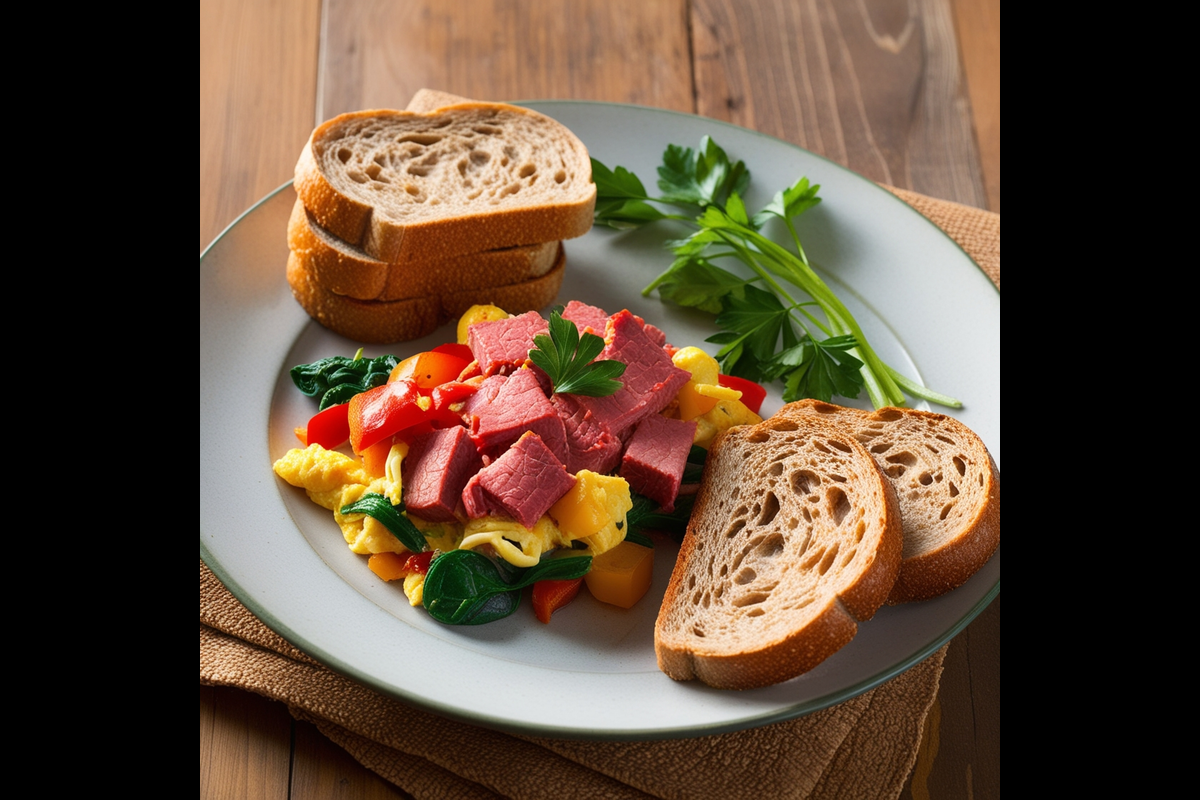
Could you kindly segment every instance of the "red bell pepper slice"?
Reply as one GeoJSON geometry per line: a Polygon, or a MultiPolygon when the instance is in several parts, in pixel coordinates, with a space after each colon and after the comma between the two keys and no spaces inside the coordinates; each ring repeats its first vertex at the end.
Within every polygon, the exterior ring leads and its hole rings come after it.
{"type": "Polygon", "coordinates": [[[740,377],[719,374],[718,379],[721,386],[742,392],[741,402],[757,415],[766,396],[766,389],[759,384],[740,377]]]}
{"type": "Polygon", "coordinates": [[[416,572],[422,574],[427,574],[430,565],[434,555],[433,551],[428,550],[421,553],[409,555],[405,561],[404,568],[410,573],[416,572]]]}
{"type": "Polygon", "coordinates": [[[464,344],[452,343],[446,343],[433,348],[432,352],[437,353],[443,353],[455,356],[462,359],[468,363],[476,359],[468,346],[464,344]]]}
{"type": "Polygon", "coordinates": [[[401,362],[394,368],[389,376],[389,382],[406,379],[413,380],[420,389],[428,391],[444,383],[455,380],[471,361],[454,354],[434,351],[420,353],[401,362]]]}
{"type": "Polygon", "coordinates": [[[348,413],[349,403],[344,403],[327,408],[312,417],[308,423],[306,431],[306,444],[318,444],[328,450],[332,450],[344,444],[350,436],[348,413]]]}
{"type": "Polygon", "coordinates": [[[565,580],[545,580],[535,582],[532,592],[532,601],[536,617],[539,621],[548,624],[553,613],[568,604],[578,595],[583,578],[565,580]]]}
{"type": "Polygon", "coordinates": [[[416,383],[405,378],[372,389],[354,396],[348,404],[349,436],[353,450],[357,454],[378,442],[424,420],[427,411],[417,403],[420,396],[416,383]]]}

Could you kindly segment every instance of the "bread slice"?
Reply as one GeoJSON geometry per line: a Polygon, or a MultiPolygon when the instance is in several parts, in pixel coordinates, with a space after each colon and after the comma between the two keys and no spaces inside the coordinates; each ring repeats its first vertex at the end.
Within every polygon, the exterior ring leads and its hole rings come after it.
{"type": "Polygon", "coordinates": [[[301,201],[321,227],[346,243],[357,245],[374,259],[394,263],[432,260],[496,249],[578,237],[591,229],[596,192],[586,147],[565,126],[538,112],[504,104],[464,103],[428,113],[388,110],[371,110],[343,114],[315,128],[296,165],[294,185],[301,201]]]}
{"type": "Polygon", "coordinates": [[[333,293],[363,300],[400,300],[515,284],[543,276],[555,265],[561,244],[556,241],[408,264],[389,264],[372,258],[359,248],[349,245],[320,228],[298,199],[288,225],[288,243],[291,250],[306,259],[317,283],[333,293]]]}
{"type": "Polygon", "coordinates": [[[479,290],[454,291],[436,295],[391,301],[361,300],[336,294],[319,284],[307,259],[297,252],[290,252],[287,268],[287,278],[296,299],[309,315],[326,327],[350,339],[365,343],[390,343],[415,339],[431,334],[440,324],[459,316],[476,303],[491,303],[514,313],[543,309],[557,297],[564,276],[565,254],[560,244],[553,268],[545,275],[518,283],[479,290]]]}
{"type": "Polygon", "coordinates": [[[448,106],[476,102],[468,98],[432,89],[422,88],[415,94],[406,107],[407,111],[423,113],[431,112],[448,106]]]}
{"type": "Polygon", "coordinates": [[[963,424],[945,415],[911,409],[887,408],[871,411],[847,408],[813,400],[806,400],[786,406],[779,413],[786,416],[819,416],[846,428],[868,449],[897,492],[903,524],[903,555],[899,576],[888,600],[892,603],[931,599],[962,585],[989,560],[1000,542],[1000,478],[998,469],[981,439],[963,424]]]}
{"type": "Polygon", "coordinates": [[[699,495],[655,625],[655,648],[660,669],[675,680],[698,679],[716,688],[747,689],[775,684],[808,671],[852,640],[859,621],[870,619],[887,598],[898,571],[902,544],[900,514],[893,489],[878,471],[871,456],[848,432],[814,416],[774,417],[756,425],[733,428],[716,440],[709,454],[699,495]]]}

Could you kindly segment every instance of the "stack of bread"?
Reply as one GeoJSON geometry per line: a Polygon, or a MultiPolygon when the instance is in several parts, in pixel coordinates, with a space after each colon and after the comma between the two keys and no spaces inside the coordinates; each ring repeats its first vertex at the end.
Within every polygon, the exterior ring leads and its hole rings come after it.
{"type": "Polygon", "coordinates": [[[286,273],[295,298],[316,321],[344,336],[364,343],[387,343],[420,338],[476,303],[492,303],[515,313],[544,308],[557,297],[566,261],[562,240],[583,235],[591,228],[596,192],[586,148],[568,129],[549,117],[513,105],[475,102],[441,92],[420,90],[405,111],[375,110],[343,114],[316,127],[297,164],[294,184],[298,197],[288,227],[289,259],[286,273]]]}

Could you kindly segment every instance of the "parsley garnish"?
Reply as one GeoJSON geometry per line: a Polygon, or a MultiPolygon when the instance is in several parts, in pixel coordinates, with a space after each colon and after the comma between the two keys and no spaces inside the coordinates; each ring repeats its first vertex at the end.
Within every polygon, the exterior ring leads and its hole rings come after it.
{"type": "Polygon", "coordinates": [[[622,381],[614,380],[624,373],[626,365],[616,360],[592,361],[604,348],[604,340],[593,333],[584,333],[581,337],[575,323],[562,318],[558,311],[553,311],[549,321],[550,335],[540,334],[534,337],[535,349],[528,352],[530,360],[550,377],[555,393],[583,395],[596,397],[612,395],[622,387],[622,381]]]}
{"type": "Polygon", "coordinates": [[[696,230],[686,238],[668,243],[674,254],[673,264],[643,290],[644,296],[657,289],[662,299],[714,313],[720,332],[706,340],[722,346],[716,356],[725,373],[758,381],[783,380],[787,403],[807,396],[828,401],[834,396],[857,397],[865,385],[874,406],[904,405],[906,394],[944,405],[960,408],[961,402],[923,387],[885,364],[871,347],[856,320],[813,269],[796,232],[793,219],[819,203],[818,188],[803,177],[780,192],[756,214],[750,215],[741,197],[751,178],[742,161],[734,162],[707,136],[696,151],[670,144],[658,169],[660,197],[649,197],[638,177],[622,167],[611,170],[593,159],[593,174],[598,190],[595,223],[627,229],[663,219],[691,222],[696,230]],[[763,235],[762,227],[773,218],[785,224],[795,251],[763,235]],[[748,268],[750,274],[730,272],[712,262],[732,256],[748,268]],[[667,214],[650,203],[672,205],[688,214],[667,214]],[[808,296],[796,298],[786,283],[808,296]]]}

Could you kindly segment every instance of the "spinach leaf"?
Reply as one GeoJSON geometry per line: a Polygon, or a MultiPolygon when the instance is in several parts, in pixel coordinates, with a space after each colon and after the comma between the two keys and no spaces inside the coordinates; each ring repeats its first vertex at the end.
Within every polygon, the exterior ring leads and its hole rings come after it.
{"type": "Polygon", "coordinates": [[[346,402],[353,396],[385,383],[390,373],[398,363],[396,356],[389,354],[370,359],[361,358],[361,348],[354,358],[335,356],[310,363],[295,366],[289,371],[293,382],[302,393],[310,397],[320,397],[319,411],[346,402]]]}
{"type": "Polygon", "coordinates": [[[496,561],[472,550],[453,550],[434,559],[426,576],[423,589],[423,602],[430,615],[444,624],[473,625],[488,623],[510,615],[519,606],[522,589],[540,580],[566,580],[582,577],[591,568],[591,556],[574,556],[544,559],[535,566],[504,575],[496,561]]]}
{"type": "Polygon", "coordinates": [[[420,553],[428,547],[424,536],[402,512],[405,505],[393,506],[387,498],[375,493],[365,493],[357,502],[341,507],[339,514],[363,513],[374,518],[383,524],[409,550],[414,553],[420,553]]]}

